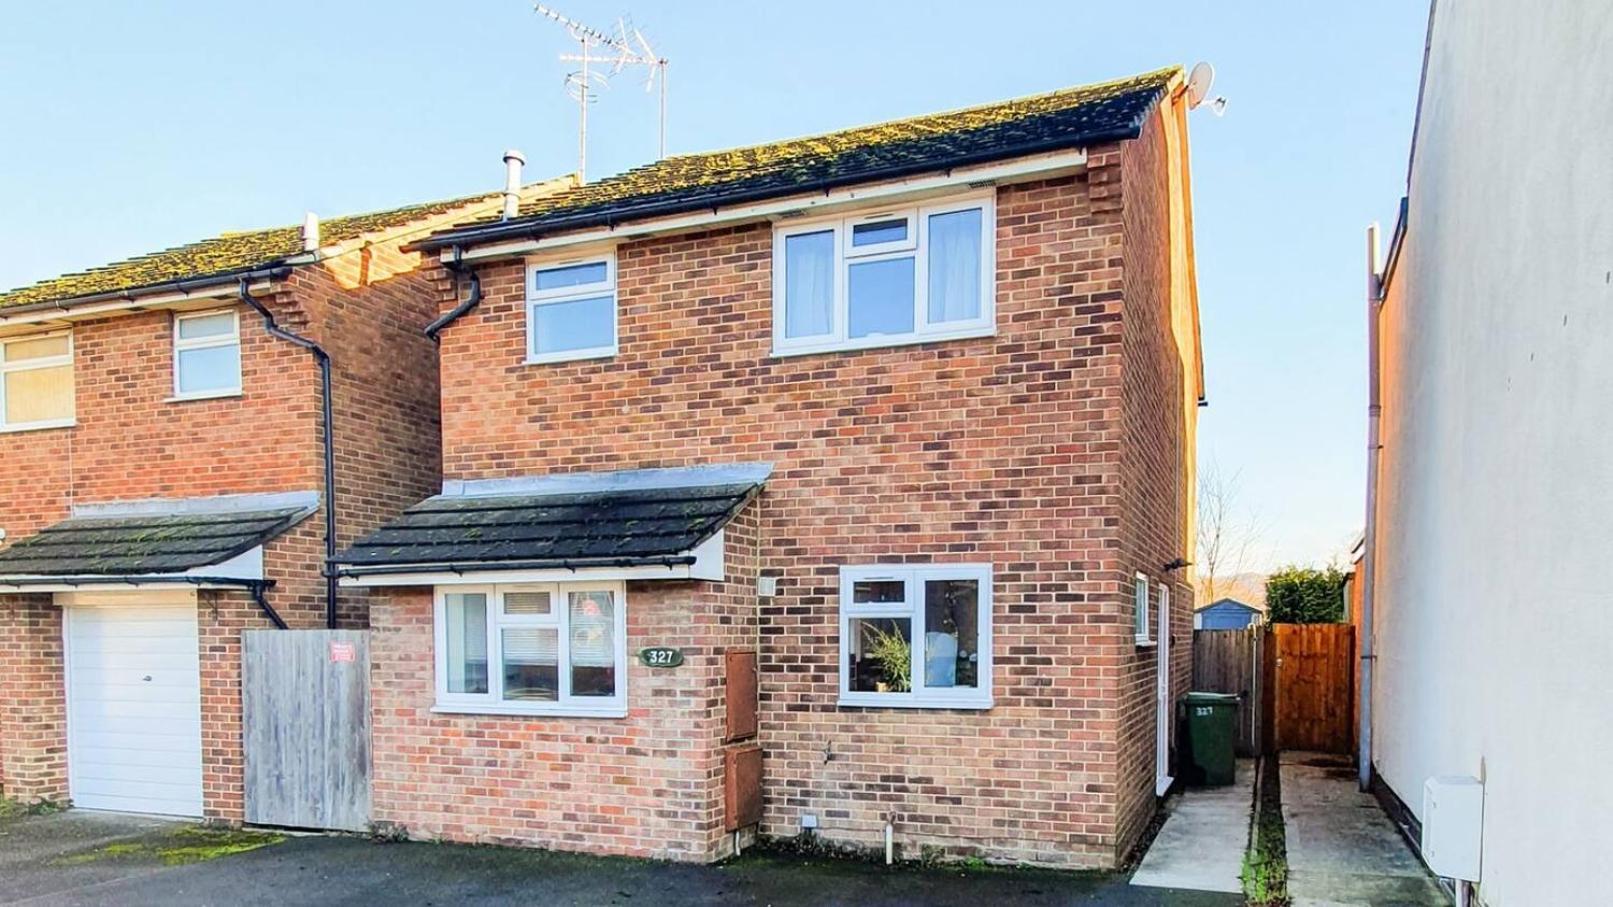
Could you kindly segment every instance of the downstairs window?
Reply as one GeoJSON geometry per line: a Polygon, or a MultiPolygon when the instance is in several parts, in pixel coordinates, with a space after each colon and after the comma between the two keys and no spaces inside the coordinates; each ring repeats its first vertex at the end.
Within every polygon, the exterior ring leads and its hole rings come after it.
{"type": "Polygon", "coordinates": [[[990,708],[991,703],[991,567],[984,565],[876,565],[842,567],[840,583],[841,705],[949,708],[990,708]]]}
{"type": "Polygon", "coordinates": [[[436,699],[438,711],[617,717],[626,715],[626,638],[624,586],[619,583],[564,583],[453,587],[439,587],[436,596],[436,699]]]}

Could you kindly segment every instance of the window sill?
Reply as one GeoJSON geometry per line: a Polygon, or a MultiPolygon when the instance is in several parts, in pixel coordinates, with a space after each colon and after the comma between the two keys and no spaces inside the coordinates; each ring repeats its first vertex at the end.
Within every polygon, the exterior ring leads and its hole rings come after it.
{"type": "Polygon", "coordinates": [[[524,361],[524,365],[541,365],[588,361],[613,358],[618,355],[618,347],[570,351],[533,355],[529,355],[524,361]]]}
{"type": "Polygon", "coordinates": [[[836,704],[841,708],[937,709],[982,711],[992,709],[994,704],[991,699],[968,699],[914,698],[901,694],[885,694],[877,693],[860,695],[841,693],[836,704]]]}
{"type": "Polygon", "coordinates": [[[1135,645],[1140,648],[1152,648],[1157,646],[1157,641],[1153,639],[1145,637],[1134,637],[1135,645]]]}
{"type": "Polygon", "coordinates": [[[223,391],[203,392],[187,394],[177,394],[167,398],[162,402],[169,403],[176,403],[234,398],[239,398],[243,396],[241,388],[223,391]]]}
{"type": "Polygon", "coordinates": [[[781,345],[776,339],[771,355],[776,358],[860,351],[864,350],[908,346],[956,340],[989,337],[996,335],[995,325],[976,325],[922,334],[900,335],[879,335],[844,341],[830,341],[781,345]]]}
{"type": "Polygon", "coordinates": [[[627,717],[628,709],[624,706],[563,706],[553,705],[541,708],[487,704],[438,703],[430,710],[435,714],[482,715],[501,717],[575,718],[593,718],[622,719],[627,717]]]}
{"type": "Polygon", "coordinates": [[[49,422],[28,423],[11,426],[0,426],[0,434],[21,433],[71,428],[77,427],[78,423],[74,420],[61,420],[49,422]]]}

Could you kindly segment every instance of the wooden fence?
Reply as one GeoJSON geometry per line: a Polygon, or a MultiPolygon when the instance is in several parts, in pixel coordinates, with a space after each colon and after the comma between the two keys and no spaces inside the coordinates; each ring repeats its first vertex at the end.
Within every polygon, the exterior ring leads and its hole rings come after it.
{"type": "Polygon", "coordinates": [[[1264,627],[1256,627],[1240,630],[1199,630],[1194,632],[1194,664],[1193,691],[1231,693],[1241,696],[1238,719],[1237,752],[1244,756],[1258,755],[1264,752],[1262,728],[1263,720],[1262,713],[1266,698],[1262,689],[1265,678],[1262,665],[1264,627]]]}
{"type": "Polygon", "coordinates": [[[368,632],[364,631],[310,630],[264,630],[244,632],[242,685],[246,821],[253,824],[319,829],[366,831],[370,820],[370,704],[368,632]]]}

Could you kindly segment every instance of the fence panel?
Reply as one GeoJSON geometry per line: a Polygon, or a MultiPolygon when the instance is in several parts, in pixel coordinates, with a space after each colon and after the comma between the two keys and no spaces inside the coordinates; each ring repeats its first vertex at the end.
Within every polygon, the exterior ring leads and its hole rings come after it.
{"type": "Polygon", "coordinates": [[[1353,700],[1354,696],[1354,627],[1348,624],[1276,624],[1272,629],[1275,642],[1275,745],[1282,750],[1303,750],[1346,754],[1354,752],[1353,700]]]}
{"type": "Polygon", "coordinates": [[[1239,630],[1198,630],[1194,632],[1194,668],[1193,689],[1197,691],[1238,694],[1241,698],[1238,719],[1237,750],[1240,755],[1259,755],[1262,751],[1262,711],[1265,699],[1261,688],[1264,675],[1261,664],[1263,627],[1253,627],[1239,630]]]}
{"type": "Polygon", "coordinates": [[[357,831],[367,830],[370,818],[370,708],[368,632],[353,630],[265,630],[244,632],[242,683],[246,821],[252,824],[357,831]]]}

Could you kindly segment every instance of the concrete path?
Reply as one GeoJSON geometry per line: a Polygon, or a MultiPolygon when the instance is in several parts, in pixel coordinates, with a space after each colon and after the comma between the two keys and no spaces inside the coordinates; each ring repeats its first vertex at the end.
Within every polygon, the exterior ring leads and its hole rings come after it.
{"type": "Polygon", "coordinates": [[[1372,796],[1358,790],[1356,773],[1348,757],[1300,752],[1284,752],[1280,758],[1280,779],[1288,868],[1288,890],[1294,905],[1445,905],[1450,903],[1372,796]]]}
{"type": "Polygon", "coordinates": [[[1254,759],[1239,759],[1233,786],[1190,788],[1181,795],[1132,878],[1131,885],[1217,892],[1242,893],[1241,871],[1248,840],[1253,800],[1254,759]]]}

